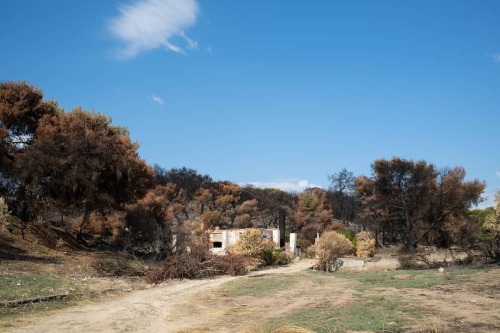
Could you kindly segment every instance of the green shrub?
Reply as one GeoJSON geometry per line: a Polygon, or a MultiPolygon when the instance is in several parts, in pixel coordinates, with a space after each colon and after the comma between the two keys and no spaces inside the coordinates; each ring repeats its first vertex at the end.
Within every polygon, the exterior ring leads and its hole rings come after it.
{"type": "Polygon", "coordinates": [[[357,240],[352,233],[352,232],[346,229],[339,229],[334,231],[344,236],[351,242],[354,248],[358,247],[357,246],[357,240]]]}

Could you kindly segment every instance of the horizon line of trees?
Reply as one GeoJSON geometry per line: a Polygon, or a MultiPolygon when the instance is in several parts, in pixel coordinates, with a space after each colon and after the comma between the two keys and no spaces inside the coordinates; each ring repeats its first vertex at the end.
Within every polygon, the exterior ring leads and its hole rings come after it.
{"type": "Polygon", "coordinates": [[[229,181],[215,181],[209,176],[185,167],[167,170],[158,165],[150,166],[138,154],[138,143],[132,142],[127,129],[112,124],[111,119],[105,115],[76,108],[68,112],[61,109],[55,101],[45,101],[41,90],[25,82],[0,82],[0,197],[4,197],[12,214],[21,220],[24,227],[38,221],[57,226],[72,226],[78,241],[111,244],[125,249],[140,248],[147,252],[172,253],[168,240],[175,234],[180,245],[186,221],[201,220],[205,229],[222,228],[278,227],[298,233],[303,246],[310,246],[318,234],[326,231],[350,228],[372,232],[379,245],[401,243],[413,251],[419,243],[449,246],[480,225],[478,214],[471,213],[470,209],[479,203],[486,184],[478,180],[465,181],[465,169],[460,167],[439,169],[432,163],[397,158],[374,160],[371,176],[357,176],[345,169],[328,176],[329,189],[311,188],[299,193],[237,185],[229,181]]]}

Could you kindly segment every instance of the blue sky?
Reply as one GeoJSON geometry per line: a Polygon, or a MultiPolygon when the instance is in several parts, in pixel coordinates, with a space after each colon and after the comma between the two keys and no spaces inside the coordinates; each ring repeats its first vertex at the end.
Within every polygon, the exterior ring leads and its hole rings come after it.
{"type": "Polygon", "coordinates": [[[491,198],[500,185],[500,2],[496,1],[390,1],[166,0],[74,0],[3,0],[0,5],[0,80],[25,80],[43,89],[47,99],[56,99],[66,111],[79,106],[109,115],[115,124],[129,127],[132,138],[141,144],[140,155],[151,164],[157,163],[166,168],[188,166],[217,179],[295,189],[310,185],[328,186],[327,176],[345,167],[358,175],[370,175],[370,163],[376,159],[396,156],[412,159],[424,159],[441,167],[464,166],[470,179],[477,178],[488,182],[487,195],[491,198]]]}

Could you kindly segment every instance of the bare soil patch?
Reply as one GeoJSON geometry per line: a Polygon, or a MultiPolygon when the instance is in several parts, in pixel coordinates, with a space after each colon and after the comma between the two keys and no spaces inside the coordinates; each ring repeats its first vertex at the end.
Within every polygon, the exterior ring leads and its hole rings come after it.
{"type": "MultiPolygon", "coordinates": [[[[377,332],[378,330],[352,330],[344,324],[338,313],[351,316],[351,311],[361,311],[360,315],[370,316],[374,307],[387,313],[387,320],[384,324],[386,332],[497,332],[500,327],[500,292],[497,278],[500,271],[498,267],[479,271],[469,270],[461,272],[459,283],[439,283],[428,287],[408,288],[401,285],[391,286],[392,282],[411,283],[413,279],[421,279],[419,273],[396,272],[405,278],[387,280],[387,287],[376,285],[372,288],[362,289],[365,276],[356,281],[349,276],[306,271],[311,261],[302,261],[287,267],[252,273],[250,276],[238,277],[225,276],[214,279],[170,282],[125,294],[102,298],[97,301],[62,310],[44,318],[37,318],[7,328],[7,332],[187,332],[283,332],[287,325],[299,331],[326,332],[377,332]],[[292,321],[303,315],[304,309],[313,309],[315,314],[305,318],[299,326],[293,322],[283,323],[281,319],[292,321]],[[338,327],[330,325],[336,320],[340,323],[338,327]],[[317,324],[306,325],[309,319],[317,324]],[[267,286],[267,290],[258,289],[267,286]]],[[[421,272],[429,275],[430,282],[438,272],[421,272]]],[[[367,273],[353,273],[363,275],[367,273]]]]}
{"type": "MultiPolygon", "coordinates": [[[[114,253],[84,251],[68,248],[37,247],[36,234],[32,233],[22,242],[16,242],[17,254],[6,247],[13,244],[3,243],[0,253],[14,253],[18,258],[0,257],[0,276],[14,276],[26,274],[40,274],[63,279],[73,287],[97,292],[109,290],[98,297],[85,297],[64,308],[49,311],[23,312],[6,322],[0,320],[0,331],[5,332],[238,332],[461,332],[500,332],[500,282],[500,267],[494,266],[480,269],[460,268],[446,268],[442,274],[437,270],[377,272],[331,273],[313,272],[307,269],[313,264],[310,260],[301,260],[288,266],[252,273],[242,277],[223,276],[214,279],[166,282],[158,285],[147,285],[139,279],[102,277],[98,275],[93,266],[94,260],[118,255],[114,253]]],[[[4,242],[10,235],[1,234],[4,242]]]]}

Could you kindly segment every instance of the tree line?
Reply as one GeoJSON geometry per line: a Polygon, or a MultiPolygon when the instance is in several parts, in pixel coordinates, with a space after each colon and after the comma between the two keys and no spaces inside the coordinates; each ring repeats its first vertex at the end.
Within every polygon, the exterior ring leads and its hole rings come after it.
{"type": "Polygon", "coordinates": [[[149,166],[138,154],[138,143],[132,142],[127,129],[113,124],[108,116],[78,108],[68,111],[63,110],[53,101],[44,100],[42,90],[26,82],[1,82],[0,87],[0,196],[5,199],[12,215],[16,216],[25,228],[31,222],[72,229],[78,241],[125,249],[167,254],[172,251],[170,239],[175,235],[180,245],[188,221],[202,221],[205,230],[223,228],[275,227],[299,234],[300,243],[305,247],[313,244],[317,234],[332,230],[366,230],[372,232],[379,245],[401,243],[412,251],[420,244],[451,246],[480,224],[478,216],[469,210],[480,202],[486,184],[478,180],[466,181],[464,169],[460,167],[440,169],[430,162],[397,158],[376,160],[372,165],[372,175],[357,176],[345,169],[327,176],[331,186],[327,189],[311,188],[299,193],[237,185],[229,181],[215,181],[209,176],[185,167],[167,170],[159,165],[149,166]]]}

